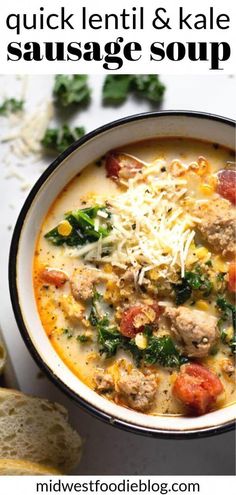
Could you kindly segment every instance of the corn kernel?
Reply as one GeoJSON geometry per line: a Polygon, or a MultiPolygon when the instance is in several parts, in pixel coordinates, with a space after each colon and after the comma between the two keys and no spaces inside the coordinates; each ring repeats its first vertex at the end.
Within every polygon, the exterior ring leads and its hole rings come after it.
{"type": "Polygon", "coordinates": [[[144,349],[147,347],[147,337],[141,333],[137,333],[139,334],[136,334],[135,339],[135,343],[139,349],[143,350],[144,349]]]}
{"type": "Polygon", "coordinates": [[[173,372],[170,377],[169,380],[171,385],[173,385],[175,381],[177,378],[178,374],[175,372],[173,372]]]}
{"type": "Polygon", "coordinates": [[[158,280],[159,276],[158,270],[154,268],[155,269],[151,269],[149,272],[149,278],[153,281],[154,281],[158,280]]]}
{"type": "Polygon", "coordinates": [[[66,220],[64,220],[60,222],[58,226],[58,233],[61,235],[66,237],[70,235],[72,231],[72,227],[70,223],[66,220]]]}
{"type": "Polygon", "coordinates": [[[199,187],[200,192],[206,196],[208,196],[212,195],[214,191],[214,187],[212,185],[205,183],[203,185],[202,183],[199,187]]]}
{"type": "Polygon", "coordinates": [[[203,311],[208,311],[209,309],[209,304],[205,301],[200,299],[200,300],[197,301],[195,305],[196,309],[203,311]]]}
{"type": "Polygon", "coordinates": [[[213,266],[214,266],[215,271],[220,272],[227,273],[228,271],[228,266],[226,262],[224,262],[220,255],[217,255],[214,260],[213,266]]]}
{"type": "Polygon", "coordinates": [[[112,265],[108,263],[107,262],[104,266],[104,272],[107,273],[112,273],[113,271],[112,265]]]}
{"type": "Polygon", "coordinates": [[[227,327],[226,332],[227,336],[227,340],[229,343],[232,339],[234,334],[234,330],[232,326],[228,326],[230,327],[227,327]]]}
{"type": "Polygon", "coordinates": [[[196,256],[199,257],[197,258],[202,260],[207,257],[208,257],[209,253],[208,249],[204,247],[200,247],[195,250],[196,256]]]}

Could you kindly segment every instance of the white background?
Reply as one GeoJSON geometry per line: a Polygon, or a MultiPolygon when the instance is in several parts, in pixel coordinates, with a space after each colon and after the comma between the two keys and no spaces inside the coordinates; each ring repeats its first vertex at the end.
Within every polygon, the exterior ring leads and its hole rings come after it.
{"type": "MultiPolygon", "coordinates": [[[[23,343],[13,317],[8,291],[7,273],[8,251],[13,226],[27,193],[21,190],[25,180],[5,177],[15,169],[26,177],[32,184],[49,162],[44,160],[34,164],[33,156],[26,160],[18,159],[11,156],[8,164],[4,163],[4,158],[9,149],[9,145],[0,145],[0,196],[1,200],[0,235],[0,320],[19,382],[22,390],[57,400],[68,407],[73,424],[77,427],[86,441],[84,455],[78,473],[83,474],[157,474],[192,474],[234,474],[234,432],[211,438],[194,440],[164,440],[145,438],[116,429],[97,420],[81,410],[78,406],[62,394],[56,387],[40,374],[23,343]]],[[[176,76],[170,75],[160,78],[166,83],[167,89],[162,107],[166,109],[190,109],[211,112],[235,119],[235,78],[231,76],[176,76]]],[[[103,76],[90,76],[90,83],[93,89],[92,105],[78,113],[74,119],[76,123],[83,125],[90,131],[100,125],[123,116],[150,110],[149,103],[139,102],[131,98],[123,105],[117,108],[101,107],[101,89],[103,76]]],[[[41,105],[51,96],[52,76],[31,76],[26,80],[11,76],[0,76],[0,103],[4,96],[19,96],[25,83],[27,106],[29,112],[41,105]]],[[[0,118],[0,139],[7,132],[8,119],[0,118]]]]}
{"type": "MultiPolygon", "coordinates": [[[[22,46],[27,42],[38,41],[43,45],[45,41],[76,42],[81,42],[82,48],[85,42],[92,41],[99,42],[102,48],[106,42],[114,42],[119,35],[125,39],[121,46],[130,41],[140,42],[142,46],[142,58],[137,62],[125,62],[120,72],[129,73],[146,73],[148,64],[148,73],[164,73],[181,74],[188,73],[205,74],[209,73],[211,53],[210,42],[218,43],[225,42],[229,43],[232,51],[231,58],[227,61],[221,64],[221,68],[227,73],[232,72],[232,68],[236,63],[236,50],[235,46],[236,30],[233,13],[235,8],[235,0],[216,0],[212,2],[208,0],[191,1],[187,0],[164,0],[157,2],[153,0],[119,0],[119,2],[111,2],[107,0],[101,0],[97,3],[92,0],[52,0],[48,1],[44,0],[10,0],[1,3],[1,12],[0,23],[1,41],[0,64],[2,73],[13,73],[55,74],[59,72],[64,73],[102,73],[104,61],[94,62],[78,61],[50,62],[45,59],[38,61],[7,61],[7,47],[9,42],[21,42],[22,46]],[[132,13],[132,6],[144,6],[145,18],[145,30],[105,29],[97,30],[86,28],[86,31],[81,30],[81,6],[86,6],[89,15],[96,13],[103,15],[114,13],[119,15],[125,7],[127,13],[132,13]],[[65,6],[67,15],[73,12],[74,16],[71,20],[74,30],[68,28],[64,30],[51,30],[46,27],[42,30],[37,26],[37,30],[30,30],[22,29],[20,36],[6,27],[6,19],[9,14],[28,14],[28,26],[32,25],[32,13],[40,14],[40,6],[45,7],[45,14],[59,13],[61,6],[65,6]],[[181,42],[187,46],[187,42],[207,42],[207,61],[190,62],[187,56],[180,61],[170,61],[167,56],[163,61],[158,62],[154,61],[150,62],[150,45],[154,42],[165,42],[165,47],[172,42],[181,42]],[[179,31],[179,7],[183,7],[185,16],[191,12],[192,16],[188,21],[193,27],[195,15],[205,14],[207,22],[207,29],[198,30],[185,28],[179,31]],[[171,29],[156,29],[152,28],[152,22],[155,17],[155,9],[166,7],[167,14],[161,13],[164,19],[169,17],[171,29]],[[229,29],[219,29],[216,24],[216,17],[221,14],[226,14],[230,16],[231,20],[229,29]],[[214,12],[213,29],[210,28],[210,9],[213,5],[214,12]]],[[[13,25],[14,18],[10,24],[13,25]]],[[[200,20],[199,16],[196,20],[200,20]]]]}

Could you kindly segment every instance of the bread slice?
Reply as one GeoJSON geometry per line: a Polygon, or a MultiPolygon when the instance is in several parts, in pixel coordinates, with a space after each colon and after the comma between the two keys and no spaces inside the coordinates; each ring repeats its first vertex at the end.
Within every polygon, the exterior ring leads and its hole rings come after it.
{"type": "Polygon", "coordinates": [[[37,475],[59,475],[63,473],[54,468],[37,463],[33,463],[28,461],[16,459],[0,459],[0,476],[3,475],[7,476],[12,475],[26,475],[30,476],[37,475]]]}
{"type": "Polygon", "coordinates": [[[82,442],[80,437],[76,431],[72,429],[68,422],[68,414],[66,409],[61,405],[39,398],[26,395],[18,391],[2,388],[0,388],[0,458],[5,459],[20,459],[43,464],[54,467],[65,473],[69,472],[80,462],[82,442]]]}

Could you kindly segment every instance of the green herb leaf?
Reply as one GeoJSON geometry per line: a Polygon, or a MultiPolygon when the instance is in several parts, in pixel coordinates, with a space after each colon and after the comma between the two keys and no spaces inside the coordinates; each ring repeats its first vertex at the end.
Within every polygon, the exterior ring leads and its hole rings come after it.
{"type": "Polygon", "coordinates": [[[88,85],[88,75],[71,75],[73,76],[65,75],[57,75],[55,78],[55,82],[53,92],[56,102],[62,106],[67,107],[73,104],[84,104],[88,102],[90,98],[91,91],[88,85]]]}
{"type": "Polygon", "coordinates": [[[153,75],[135,75],[132,80],[132,84],[131,86],[139,97],[145,98],[153,103],[159,104],[162,101],[165,90],[165,86],[161,83],[157,75],[151,74],[153,75]]]}
{"type": "Polygon", "coordinates": [[[100,353],[108,357],[113,357],[120,348],[132,354],[134,360],[138,368],[143,360],[148,365],[159,364],[168,367],[178,367],[185,362],[187,362],[186,358],[180,355],[173,342],[170,336],[157,337],[153,336],[151,326],[147,325],[144,332],[148,340],[148,345],[146,349],[142,350],[138,348],[135,342],[135,339],[130,339],[122,335],[116,327],[110,325],[110,321],[107,315],[101,315],[97,306],[97,302],[101,299],[102,295],[95,291],[92,301],[92,304],[89,319],[90,323],[95,327],[98,333],[98,341],[100,353]]]}
{"type": "Polygon", "coordinates": [[[105,79],[103,87],[103,102],[110,104],[118,104],[123,102],[128,98],[129,93],[133,93],[137,96],[141,98],[147,99],[153,103],[159,104],[162,100],[165,91],[165,87],[159,80],[158,75],[108,75],[105,79]]]}
{"type": "Polygon", "coordinates": [[[76,338],[78,342],[79,341],[81,343],[86,343],[90,340],[89,337],[84,334],[80,335],[79,334],[76,338]]]}
{"type": "Polygon", "coordinates": [[[199,290],[204,293],[203,294],[206,298],[210,293],[212,289],[212,283],[209,279],[206,274],[203,274],[200,268],[201,267],[197,267],[194,272],[186,272],[185,275],[185,279],[191,288],[191,289],[195,290],[199,290]]]}
{"type": "Polygon", "coordinates": [[[189,284],[186,279],[182,279],[181,283],[177,284],[173,284],[173,286],[175,293],[175,301],[177,305],[181,305],[185,303],[191,296],[192,294],[192,290],[189,284]]]}
{"type": "Polygon", "coordinates": [[[206,274],[202,272],[200,267],[196,267],[194,271],[185,273],[185,277],[180,280],[182,281],[178,284],[173,284],[173,288],[175,292],[176,305],[184,304],[183,303],[190,299],[194,291],[200,291],[202,297],[208,297],[212,290],[212,283],[206,274]]]}
{"type": "Polygon", "coordinates": [[[180,355],[173,342],[170,336],[166,335],[166,336],[159,337],[151,336],[149,340],[148,346],[145,350],[144,357],[145,362],[151,365],[158,363],[159,364],[166,367],[180,367],[180,355]]]}
{"type": "Polygon", "coordinates": [[[73,129],[67,125],[63,125],[61,128],[57,128],[47,129],[41,143],[44,148],[49,151],[61,153],[68,147],[85,134],[85,130],[84,127],[76,127],[73,129]]]}
{"type": "Polygon", "coordinates": [[[67,339],[71,339],[73,336],[73,335],[72,331],[68,328],[64,328],[63,330],[63,334],[67,336],[67,339]]]}
{"type": "Polygon", "coordinates": [[[235,306],[227,301],[226,299],[222,297],[218,297],[216,302],[217,306],[221,313],[221,317],[219,321],[218,320],[218,325],[221,331],[221,339],[223,343],[228,343],[230,347],[231,351],[236,354],[236,306],[235,306]],[[227,340],[227,334],[225,330],[220,327],[222,327],[222,323],[228,320],[232,318],[232,322],[234,333],[234,334],[232,338],[229,342],[227,340]]]}
{"type": "Polygon", "coordinates": [[[95,291],[94,291],[92,300],[91,304],[91,308],[90,312],[89,317],[88,319],[92,326],[96,326],[98,325],[101,318],[98,310],[97,304],[102,298],[102,296],[99,292],[95,291]]]}
{"type": "Polygon", "coordinates": [[[105,354],[107,358],[111,357],[115,355],[118,349],[122,344],[122,336],[116,327],[109,327],[109,321],[106,316],[97,324],[98,336],[98,342],[100,346],[100,353],[105,354]]]}
{"type": "Polygon", "coordinates": [[[67,213],[64,218],[69,222],[72,228],[71,233],[67,236],[61,235],[58,231],[58,226],[52,229],[52,230],[45,234],[45,238],[49,240],[53,244],[57,246],[64,244],[71,246],[76,246],[83,245],[90,242],[94,242],[103,237],[107,237],[112,229],[112,225],[110,220],[111,216],[109,211],[106,207],[97,205],[95,207],[87,208],[70,212],[67,213]],[[103,219],[103,223],[106,227],[102,226],[95,230],[95,219],[100,210],[107,213],[107,219],[103,219]]]}
{"type": "Polygon", "coordinates": [[[106,103],[119,104],[125,101],[127,97],[130,90],[130,87],[133,76],[131,75],[108,75],[105,79],[103,87],[103,101],[106,103]]]}
{"type": "Polygon", "coordinates": [[[24,102],[23,100],[18,100],[14,98],[8,98],[10,99],[5,99],[1,105],[0,106],[0,115],[6,116],[11,113],[16,113],[23,110],[24,102]]]}

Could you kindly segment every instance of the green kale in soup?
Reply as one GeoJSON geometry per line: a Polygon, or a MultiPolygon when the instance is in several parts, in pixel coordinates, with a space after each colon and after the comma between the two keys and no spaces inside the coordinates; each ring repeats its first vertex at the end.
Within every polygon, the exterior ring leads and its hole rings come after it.
{"type": "Polygon", "coordinates": [[[201,297],[207,298],[211,294],[212,288],[212,283],[206,273],[202,271],[201,267],[197,266],[194,271],[186,271],[184,276],[178,284],[173,284],[173,288],[175,293],[175,301],[177,305],[183,304],[193,296],[197,293],[198,294],[200,293],[201,297]]]}
{"type": "Polygon", "coordinates": [[[110,211],[104,206],[95,205],[97,206],[77,210],[66,213],[64,218],[69,224],[71,228],[69,235],[62,235],[60,232],[59,225],[54,228],[45,234],[45,238],[49,240],[53,245],[60,246],[64,244],[72,247],[75,246],[80,246],[90,242],[94,242],[101,238],[108,236],[112,228],[110,211]],[[99,218],[99,212],[104,212],[107,218],[102,217],[102,224],[96,227],[95,220],[99,218]]]}
{"type": "Polygon", "coordinates": [[[221,314],[221,318],[219,319],[218,324],[221,334],[221,339],[223,343],[228,344],[231,350],[235,355],[236,351],[236,306],[235,306],[229,302],[223,297],[218,297],[216,303],[217,306],[221,314]],[[229,339],[227,333],[223,325],[226,322],[230,322],[230,320],[232,321],[233,331],[233,336],[229,339]]]}

